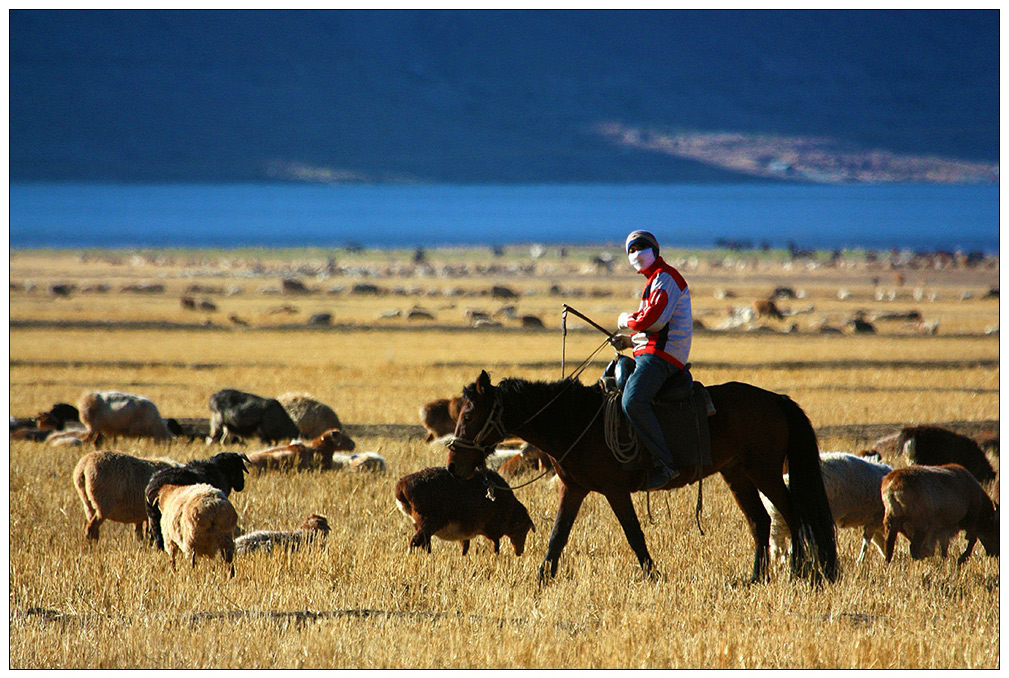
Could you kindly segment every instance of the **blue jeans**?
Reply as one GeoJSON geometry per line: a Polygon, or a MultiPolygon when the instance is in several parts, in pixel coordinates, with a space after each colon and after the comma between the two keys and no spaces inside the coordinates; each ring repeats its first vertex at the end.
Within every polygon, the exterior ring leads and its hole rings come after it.
{"type": "Polygon", "coordinates": [[[653,456],[653,463],[657,466],[663,465],[675,468],[672,455],[668,448],[659,422],[653,411],[652,401],[667,379],[680,369],[665,360],[652,355],[642,355],[635,359],[636,365],[623,390],[621,405],[638,437],[653,456]]]}

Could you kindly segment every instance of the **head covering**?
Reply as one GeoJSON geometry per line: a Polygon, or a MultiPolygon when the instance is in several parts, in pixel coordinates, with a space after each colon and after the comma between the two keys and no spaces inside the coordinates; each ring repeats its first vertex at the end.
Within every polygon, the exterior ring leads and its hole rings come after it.
{"type": "Polygon", "coordinates": [[[647,231],[641,230],[635,230],[628,235],[625,241],[625,253],[629,251],[630,247],[635,244],[644,244],[653,249],[656,256],[659,254],[659,246],[657,240],[654,235],[647,231]]]}

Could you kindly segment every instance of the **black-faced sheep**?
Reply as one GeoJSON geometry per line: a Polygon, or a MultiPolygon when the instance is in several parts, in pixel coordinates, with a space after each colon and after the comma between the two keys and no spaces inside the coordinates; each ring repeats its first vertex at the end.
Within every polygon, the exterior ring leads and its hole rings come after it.
{"type": "Polygon", "coordinates": [[[224,389],[212,395],[209,402],[211,412],[209,444],[219,439],[223,444],[231,436],[242,438],[257,436],[266,444],[274,444],[283,439],[296,439],[302,434],[284,408],[276,399],[268,399],[231,389],[224,389]]]}
{"type": "Polygon", "coordinates": [[[310,394],[288,392],[278,396],[277,400],[283,407],[300,431],[301,436],[309,439],[318,437],[328,430],[343,428],[337,415],[333,409],[315,399],[310,394]]]}
{"type": "Polygon", "coordinates": [[[168,440],[173,437],[154,403],[144,397],[115,391],[91,392],[83,394],[78,403],[80,418],[87,431],[86,441],[93,443],[97,449],[103,436],[114,437],[135,437],[152,438],[156,440],[168,440]]]}
{"type": "Polygon", "coordinates": [[[161,512],[160,526],[171,557],[171,565],[174,572],[176,555],[179,551],[192,555],[192,566],[195,567],[197,554],[212,558],[220,552],[226,566],[230,566],[230,576],[234,578],[235,572],[234,564],[235,546],[233,534],[239,517],[224,492],[208,484],[201,483],[192,485],[176,485],[166,484],[159,487],[155,500],[161,512]]]}
{"type": "Polygon", "coordinates": [[[428,403],[421,407],[419,413],[420,418],[428,434],[425,439],[426,442],[431,442],[437,438],[453,433],[455,429],[457,420],[461,407],[461,397],[454,397],[450,399],[439,399],[428,403]]]}
{"type": "Polygon", "coordinates": [[[148,521],[154,544],[160,549],[165,550],[164,538],[161,532],[161,514],[157,499],[160,488],[164,485],[183,485],[208,484],[220,490],[228,497],[232,489],[237,492],[244,490],[247,456],[235,453],[220,453],[207,460],[194,460],[182,467],[159,470],[152,476],[145,489],[148,521]]]}
{"type": "Polygon", "coordinates": [[[987,483],[994,480],[995,472],[978,443],[969,437],[935,426],[916,426],[902,429],[898,442],[898,450],[901,450],[911,464],[935,466],[954,463],[962,466],[972,473],[980,483],[987,483]]]}
{"type": "Polygon", "coordinates": [[[884,508],[885,556],[887,563],[891,561],[898,532],[905,535],[910,541],[910,554],[913,559],[922,559],[933,555],[937,542],[940,547],[942,557],[946,558],[950,540],[963,529],[968,542],[966,549],[957,562],[960,566],[969,556],[979,538],[989,556],[999,555],[998,511],[995,505],[971,473],[957,463],[938,466],[910,466],[892,471],[882,480],[881,493],[884,508]]]}
{"type": "Polygon", "coordinates": [[[278,531],[260,530],[243,535],[235,540],[236,553],[241,554],[246,554],[258,551],[269,553],[275,548],[290,551],[296,551],[303,545],[317,543],[323,546],[326,538],[331,530],[326,517],[311,513],[299,529],[292,531],[278,531]]]}
{"type": "MultiPolygon", "coordinates": [[[[835,524],[840,528],[856,527],[862,529],[863,541],[857,561],[861,563],[871,542],[880,552],[884,554],[883,523],[884,509],[880,492],[882,479],[893,469],[888,465],[855,455],[837,452],[821,452],[821,472],[828,501],[835,524]]],[[[770,550],[772,558],[783,559],[789,551],[790,530],[781,513],[762,493],[760,497],[771,519],[770,550]]],[[[788,483],[787,473],[784,480],[788,483]]]]}
{"type": "Polygon", "coordinates": [[[493,543],[495,553],[499,553],[501,536],[509,536],[517,556],[524,552],[527,533],[535,528],[526,508],[514,495],[502,477],[492,471],[477,473],[469,480],[457,480],[445,467],[427,468],[403,477],[396,484],[394,493],[398,507],[414,524],[416,532],[410,542],[410,548],[419,547],[431,552],[431,538],[435,536],[448,541],[462,541],[462,554],[467,555],[471,539],[482,534],[493,543]],[[490,483],[494,486],[491,490],[486,483],[490,483]]]}
{"type": "Polygon", "coordinates": [[[124,454],[107,451],[98,451],[85,454],[77,463],[72,476],[74,486],[82,502],[86,516],[85,535],[88,540],[98,540],[100,524],[106,520],[135,525],[137,539],[143,540],[143,529],[148,520],[144,491],[153,474],[159,470],[182,465],[168,460],[143,459],[124,454]]]}

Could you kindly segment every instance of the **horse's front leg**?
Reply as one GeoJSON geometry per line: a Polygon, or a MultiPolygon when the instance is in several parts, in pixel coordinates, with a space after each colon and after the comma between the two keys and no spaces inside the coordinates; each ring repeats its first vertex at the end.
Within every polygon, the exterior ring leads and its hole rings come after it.
{"type": "Polygon", "coordinates": [[[660,575],[655,569],[647,548],[644,534],[642,530],[629,492],[616,492],[605,495],[620,524],[631,547],[638,559],[645,576],[654,580],[660,575]]]}
{"type": "Polygon", "coordinates": [[[571,528],[588,491],[578,486],[563,484],[560,494],[560,500],[546,555],[539,569],[539,580],[541,584],[546,583],[548,576],[552,578],[556,575],[560,556],[568,540],[571,528]]]}

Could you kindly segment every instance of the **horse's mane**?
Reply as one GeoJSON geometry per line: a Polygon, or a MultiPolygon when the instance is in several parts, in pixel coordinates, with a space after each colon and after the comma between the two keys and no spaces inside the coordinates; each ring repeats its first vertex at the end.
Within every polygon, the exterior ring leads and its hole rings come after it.
{"type": "MultiPolygon", "coordinates": [[[[591,414],[599,407],[602,391],[598,384],[587,386],[576,380],[570,378],[552,382],[527,380],[519,378],[504,378],[494,386],[502,402],[506,405],[507,419],[522,421],[534,415],[542,407],[555,398],[548,409],[552,417],[563,416],[567,413],[574,414],[591,414]]],[[[476,395],[476,386],[473,384],[463,389],[463,396],[472,400],[476,395]]]]}

